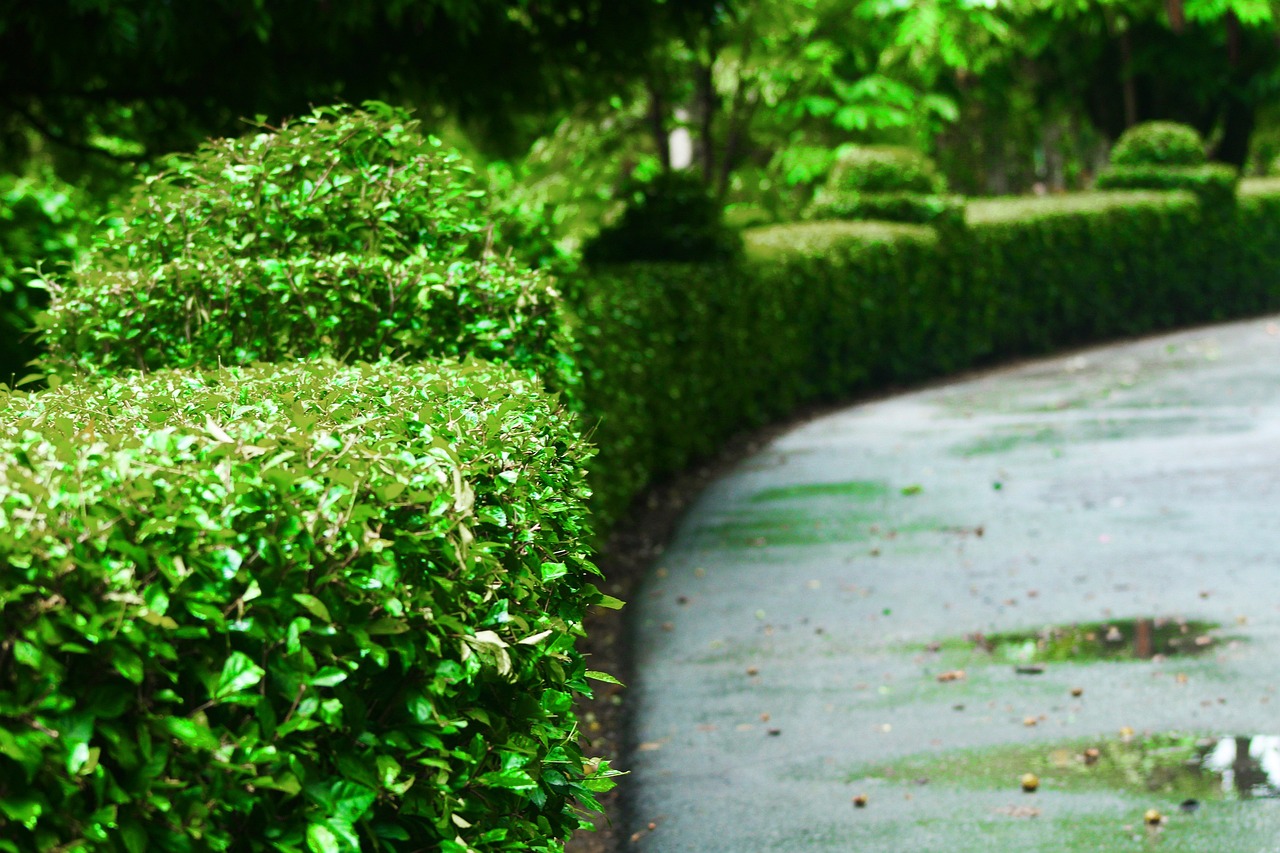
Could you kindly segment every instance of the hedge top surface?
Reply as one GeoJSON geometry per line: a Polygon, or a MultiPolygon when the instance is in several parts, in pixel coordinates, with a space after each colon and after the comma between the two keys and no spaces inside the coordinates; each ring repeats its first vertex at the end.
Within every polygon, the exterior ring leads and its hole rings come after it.
{"type": "Polygon", "coordinates": [[[1188,125],[1165,121],[1152,121],[1136,125],[1123,133],[1112,150],[1110,161],[1114,166],[1135,166],[1144,165],[1167,166],[1194,166],[1206,163],[1204,143],[1198,132],[1188,125]]]}
{"type": "Polygon", "coordinates": [[[275,128],[263,126],[244,138],[213,140],[140,185],[123,213],[124,228],[112,241],[100,241],[67,280],[46,282],[54,297],[40,324],[50,351],[46,366],[61,372],[239,364],[323,355],[358,361],[385,357],[481,357],[546,371],[554,356],[556,294],[548,280],[494,251],[487,197],[461,156],[427,135],[402,111],[371,102],[364,110],[324,108],[275,128]]]}
{"type": "Polygon", "coordinates": [[[579,825],[571,801],[589,802],[598,782],[581,755],[570,708],[573,691],[586,691],[584,659],[572,646],[587,605],[602,599],[591,585],[581,466],[589,454],[554,398],[509,367],[304,362],[208,372],[166,371],[67,384],[39,394],[9,393],[0,421],[0,620],[7,636],[0,674],[0,850],[46,850],[82,836],[105,850],[356,850],[371,836],[386,850],[545,850],[579,825]]]}
{"type": "Polygon", "coordinates": [[[1238,186],[1238,193],[1243,196],[1280,196],[1280,177],[1263,177],[1259,178],[1250,178],[1242,179],[1238,186]]]}
{"type": "Polygon", "coordinates": [[[832,220],[824,221],[789,223],[748,229],[743,233],[747,257],[755,262],[783,259],[790,256],[821,256],[836,250],[856,250],[860,248],[906,241],[934,244],[938,239],[935,230],[926,226],[901,223],[832,220]]]}
{"type": "Polygon", "coordinates": [[[853,192],[859,193],[909,192],[925,194],[942,193],[946,188],[945,177],[938,171],[932,161],[924,155],[910,148],[887,146],[850,147],[841,151],[832,167],[824,190],[829,193],[853,192]]]}
{"type": "Polygon", "coordinates": [[[1196,205],[1195,195],[1185,191],[1165,192],[1145,190],[1118,190],[1101,192],[1076,193],[1038,197],[1001,197],[970,200],[966,207],[966,217],[970,225],[1003,223],[1016,224],[1061,216],[1103,212],[1111,210],[1121,211],[1148,205],[1165,206],[1171,204],[1196,205]]]}

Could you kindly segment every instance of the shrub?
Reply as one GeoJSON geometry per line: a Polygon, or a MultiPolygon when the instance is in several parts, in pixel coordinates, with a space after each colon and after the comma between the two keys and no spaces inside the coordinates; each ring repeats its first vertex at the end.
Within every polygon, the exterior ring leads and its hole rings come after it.
{"type": "Polygon", "coordinates": [[[941,241],[932,228],[890,223],[823,221],[747,230],[745,260],[735,264],[637,264],[596,271],[580,285],[573,337],[582,369],[581,408],[593,422],[600,455],[590,468],[594,517],[601,525],[620,514],[642,487],[712,453],[731,435],[816,401],[833,400],[994,361],[1110,338],[1235,317],[1280,307],[1280,190],[1275,183],[1250,182],[1239,204],[1213,216],[1187,192],[1117,192],[970,202],[967,229],[941,241]]]}
{"type": "Polygon", "coordinates": [[[935,225],[948,229],[963,227],[963,198],[945,195],[945,180],[929,159],[910,149],[886,147],[848,148],[840,154],[832,168],[825,186],[818,191],[806,214],[809,219],[877,220],[935,225]]]}
{"type": "Polygon", "coordinates": [[[721,206],[709,193],[696,174],[686,171],[668,171],[646,182],[631,181],[622,194],[629,201],[619,221],[605,228],[583,247],[584,260],[593,264],[657,261],[691,262],[726,260],[741,252],[741,238],[738,232],[725,225],[721,206]]]}
{"type": "Polygon", "coordinates": [[[1143,166],[1173,166],[1180,167],[1199,166],[1206,162],[1204,143],[1197,131],[1188,125],[1165,121],[1152,121],[1139,124],[1130,128],[1123,133],[1111,152],[1110,162],[1114,166],[1138,167],[1143,166]]]}
{"type": "Polygon", "coordinates": [[[32,331],[37,313],[47,305],[47,293],[27,286],[37,276],[30,270],[42,264],[48,272],[62,271],[76,260],[92,230],[101,204],[80,188],[60,180],[50,172],[41,172],[22,177],[0,176],[0,339],[0,381],[8,382],[29,372],[24,366],[37,357],[39,350],[32,331]]]}
{"type": "Polygon", "coordinates": [[[961,227],[964,222],[964,201],[961,197],[944,195],[924,195],[901,192],[867,193],[829,193],[824,190],[819,192],[807,214],[810,219],[877,220],[892,222],[927,224],[949,228],[961,227]]]}
{"type": "Polygon", "coordinates": [[[1141,165],[1129,166],[1114,166],[1102,172],[1096,182],[1097,189],[1126,189],[1186,190],[1194,193],[1209,206],[1218,208],[1233,203],[1239,178],[1238,171],[1232,166],[1214,163],[1188,167],[1177,167],[1141,165]]]}
{"type": "Polygon", "coordinates": [[[830,170],[826,185],[829,190],[840,192],[875,193],[901,192],[923,194],[943,193],[946,189],[945,179],[928,158],[913,149],[887,146],[849,147],[840,152],[830,170]]]}
{"type": "Polygon", "coordinates": [[[491,251],[493,228],[482,189],[460,156],[426,135],[402,111],[369,103],[363,111],[332,107],[244,138],[213,141],[141,185],[123,214],[124,233],[98,246],[66,282],[51,281],[52,303],[41,324],[51,352],[46,366],[59,371],[238,364],[319,355],[370,361],[389,355],[418,358],[474,355],[548,373],[563,368],[554,353],[556,295],[547,278],[491,251]]]}
{"type": "Polygon", "coordinates": [[[572,648],[587,604],[605,601],[591,584],[583,519],[582,444],[555,402],[519,373],[500,367],[292,363],[202,373],[168,371],[69,385],[35,395],[9,393],[2,421],[0,472],[0,850],[200,851],[207,850],[553,850],[579,823],[570,806],[609,786],[607,764],[588,765],[577,747],[571,696],[587,691],[583,658],[572,648]]]}

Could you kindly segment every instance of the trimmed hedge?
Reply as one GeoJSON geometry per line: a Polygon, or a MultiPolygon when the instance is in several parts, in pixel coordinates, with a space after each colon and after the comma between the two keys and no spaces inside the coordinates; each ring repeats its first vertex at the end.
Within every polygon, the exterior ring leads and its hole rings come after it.
{"type": "Polygon", "coordinates": [[[580,409],[595,419],[600,456],[591,469],[595,517],[600,525],[621,514],[641,486],[681,469],[743,429],[783,416],[805,402],[830,400],[990,362],[1128,335],[1254,314],[1280,307],[1280,189],[1252,182],[1236,206],[1214,212],[1187,192],[1114,192],[970,202],[967,228],[940,242],[931,228],[877,223],[815,222],[748,230],[744,262],[720,265],[649,264],[598,271],[574,290],[583,294],[574,331],[583,377],[580,409]]]}
{"type": "Polygon", "coordinates": [[[829,193],[824,190],[819,192],[807,212],[807,218],[817,220],[831,219],[840,220],[866,220],[926,224],[952,229],[963,225],[965,200],[961,197],[948,195],[924,195],[902,192],[868,193],[829,193]]]}
{"type": "Polygon", "coordinates": [[[1137,125],[1123,134],[1111,153],[1111,165],[1099,175],[1095,183],[1097,189],[1138,190],[1188,190],[1200,197],[1208,209],[1222,209],[1233,203],[1239,178],[1238,170],[1226,164],[1207,163],[1203,140],[1195,129],[1183,124],[1156,121],[1137,125]]]}
{"type": "Polygon", "coordinates": [[[861,147],[843,150],[832,168],[826,184],[819,190],[805,214],[808,219],[876,220],[935,225],[948,230],[963,226],[963,197],[945,195],[946,181],[928,158],[911,149],[890,147],[861,147]]]}
{"type": "Polygon", "coordinates": [[[556,293],[547,278],[494,251],[495,227],[484,191],[460,155],[426,135],[402,111],[371,102],[364,111],[333,107],[242,138],[213,140],[162,174],[144,180],[123,212],[121,233],[95,246],[71,276],[46,282],[54,297],[40,324],[50,351],[45,367],[60,372],[212,366],[325,355],[354,360],[475,356],[510,363],[551,375],[566,366],[556,362],[556,293]]]}
{"type": "Polygon", "coordinates": [[[930,194],[945,192],[946,182],[944,177],[926,156],[910,148],[889,146],[861,146],[842,149],[832,166],[826,184],[827,189],[837,192],[879,193],[899,192],[930,194]]]}
{"type": "Polygon", "coordinates": [[[1205,164],[1200,166],[1186,167],[1146,166],[1113,166],[1100,173],[1096,181],[1096,189],[1117,189],[1188,190],[1200,196],[1208,205],[1221,207],[1232,203],[1235,197],[1239,176],[1238,170],[1226,164],[1205,164]]]}
{"type": "Polygon", "coordinates": [[[1192,167],[1206,163],[1205,145],[1198,131],[1188,125],[1166,121],[1151,121],[1135,125],[1123,133],[1112,150],[1110,160],[1113,165],[1130,167],[1139,166],[1192,167]]]}
{"type": "Polygon", "coordinates": [[[583,520],[585,446],[554,400],[512,369],[477,364],[425,366],[309,362],[200,373],[165,371],[6,397],[0,460],[0,850],[191,851],[216,850],[551,850],[579,824],[569,805],[608,785],[606,765],[583,760],[570,707],[574,692],[586,692],[584,661],[573,645],[587,604],[597,601],[583,520]]]}
{"type": "Polygon", "coordinates": [[[331,108],[244,139],[215,141],[139,188],[116,242],[102,242],[68,280],[47,282],[54,299],[44,320],[54,391],[12,396],[0,419],[0,626],[0,851],[394,850],[557,851],[615,774],[580,752],[572,699],[589,691],[575,644],[587,606],[618,604],[591,586],[583,446],[574,421],[534,375],[574,388],[551,281],[494,250],[488,204],[464,163],[395,109],[372,103],[364,111],[331,108]],[[441,361],[341,365],[330,357],[441,361]],[[448,360],[472,355],[505,361],[502,367],[448,360]]]}

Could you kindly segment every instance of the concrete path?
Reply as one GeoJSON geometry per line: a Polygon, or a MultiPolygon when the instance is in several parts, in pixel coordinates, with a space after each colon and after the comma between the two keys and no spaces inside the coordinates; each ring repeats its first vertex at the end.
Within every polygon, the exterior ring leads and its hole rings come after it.
{"type": "Polygon", "coordinates": [[[1248,745],[1280,771],[1280,742],[1238,740],[1240,778],[1202,780],[1199,809],[1178,811],[1187,786],[1150,789],[1139,765],[1128,785],[1090,778],[1083,750],[1094,742],[1113,763],[1147,761],[1122,751],[1127,741],[1158,752],[1164,732],[1187,732],[1203,753],[1212,737],[1280,734],[1280,317],[1198,330],[1053,359],[846,410],[810,423],[779,439],[704,493],[635,602],[637,669],[631,690],[636,748],[627,780],[634,805],[634,849],[648,851],[856,851],[1209,850],[1280,850],[1280,800],[1241,799],[1248,745]],[[1050,661],[1038,675],[972,642],[974,635],[1133,618],[1217,622],[1205,655],[1116,662],[1050,661]],[[1021,773],[1038,769],[1039,791],[1021,792],[1021,773]],[[1149,807],[1166,816],[1157,826],[1143,824],[1149,807]]]}

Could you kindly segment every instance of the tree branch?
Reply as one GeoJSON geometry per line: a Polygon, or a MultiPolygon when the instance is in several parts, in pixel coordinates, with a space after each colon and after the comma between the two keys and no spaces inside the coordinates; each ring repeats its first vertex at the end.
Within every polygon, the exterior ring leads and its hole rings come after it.
{"type": "Polygon", "coordinates": [[[119,154],[85,143],[70,139],[59,133],[34,114],[11,101],[5,101],[5,108],[13,112],[44,138],[50,142],[66,149],[106,158],[120,163],[135,164],[146,161],[146,155],[129,155],[119,154]]]}

